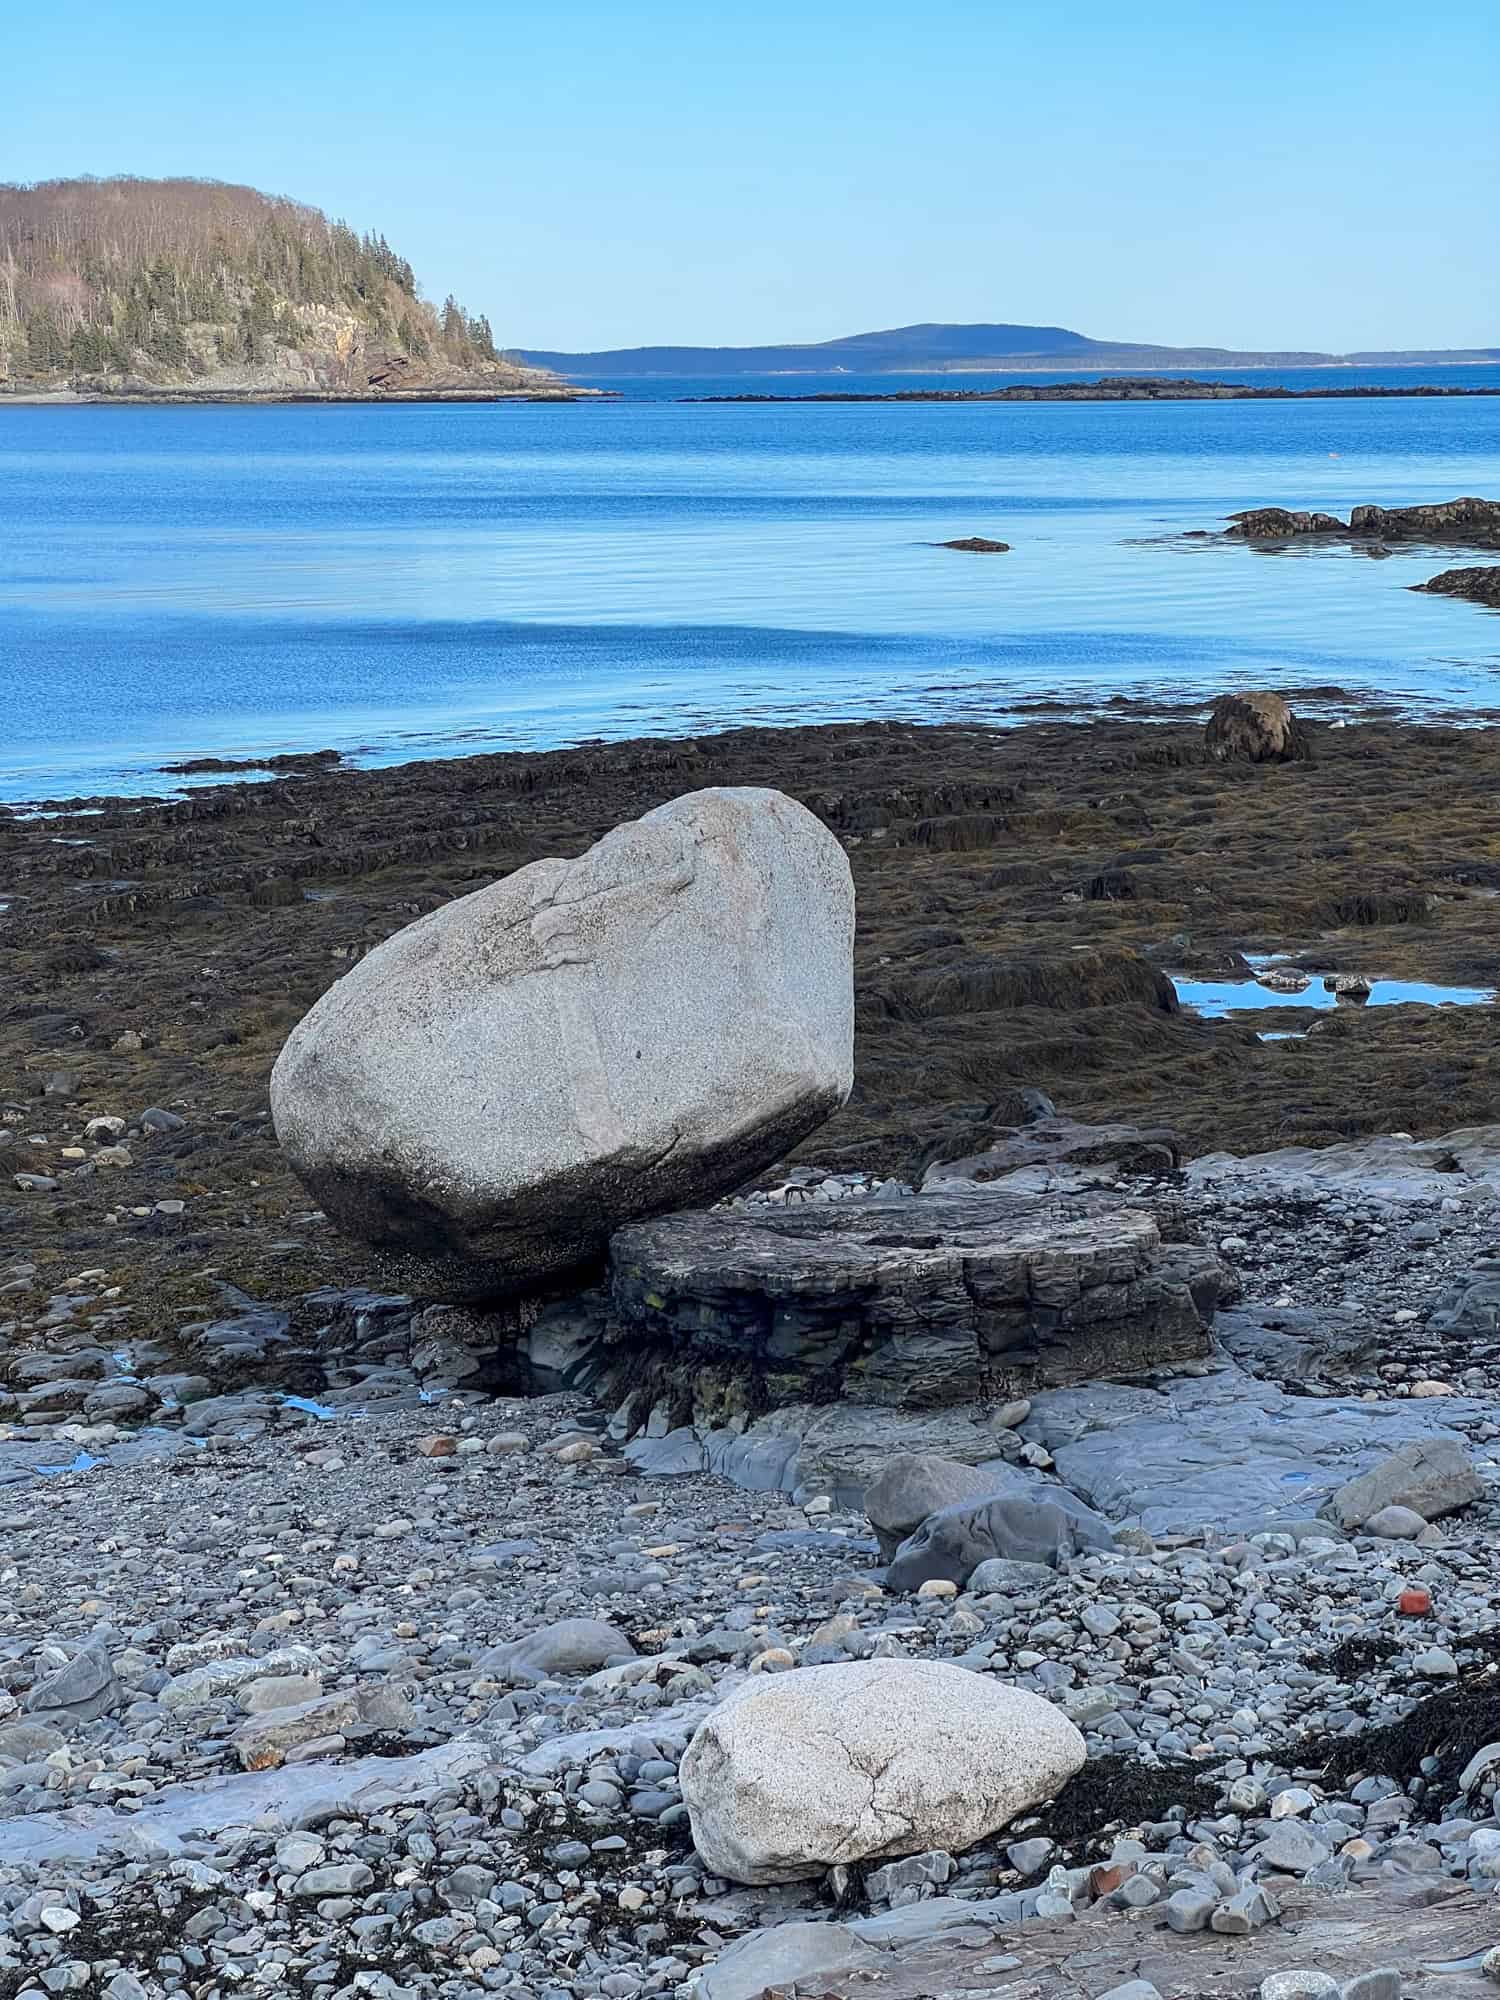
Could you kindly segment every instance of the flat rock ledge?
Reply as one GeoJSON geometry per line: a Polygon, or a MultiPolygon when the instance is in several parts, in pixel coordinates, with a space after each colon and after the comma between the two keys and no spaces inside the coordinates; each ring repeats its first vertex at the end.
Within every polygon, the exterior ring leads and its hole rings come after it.
{"type": "Polygon", "coordinates": [[[610,1248],[608,1372],[613,1392],[634,1398],[642,1413],[665,1402],[675,1424],[721,1424],[791,1404],[834,1402],[918,1411],[1005,1400],[1046,1388],[1195,1361],[1208,1355],[1213,1312],[1235,1281],[1211,1249],[1166,1241],[1154,1215],[1102,1192],[1040,1197],[976,1189],[792,1211],[741,1209],[676,1215],[618,1231],[610,1248]]]}

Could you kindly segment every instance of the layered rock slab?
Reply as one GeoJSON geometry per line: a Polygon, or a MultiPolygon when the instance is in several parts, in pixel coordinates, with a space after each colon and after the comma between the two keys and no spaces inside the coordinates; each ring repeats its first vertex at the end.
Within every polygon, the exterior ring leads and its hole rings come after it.
{"type": "Polygon", "coordinates": [[[799,1210],[746,1209],[679,1214],[619,1231],[611,1245],[610,1288],[623,1348],[634,1346],[637,1369],[691,1405],[691,1421],[711,1421],[801,1401],[829,1398],[915,1410],[1027,1394],[1032,1390],[1206,1356],[1212,1312],[1234,1280],[1209,1249],[1165,1242],[1155,1217],[1112,1196],[1032,1197],[976,1190],[799,1210]]]}
{"type": "Polygon", "coordinates": [[[321,998],[290,1036],[271,1077],[276,1134],[293,1167],[335,1223],[384,1253],[405,1288],[452,1301],[513,1298],[599,1259],[613,1228],[647,1215],[715,1198],[775,1161],[845,1101],[853,1082],[852,879],[841,845],[806,808],[775,791],[740,788],[694,792],[616,829],[577,860],[544,859],[420,919],[367,954],[321,998]]]}

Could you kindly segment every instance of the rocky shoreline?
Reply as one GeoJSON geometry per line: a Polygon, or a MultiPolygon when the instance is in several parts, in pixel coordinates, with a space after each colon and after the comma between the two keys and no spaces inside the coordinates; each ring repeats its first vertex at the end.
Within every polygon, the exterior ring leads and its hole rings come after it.
{"type": "MultiPolygon", "coordinates": [[[[0,820],[0,938],[18,971],[0,1025],[14,1091],[0,1112],[0,1995],[100,1990],[116,2000],[276,1986],[321,2000],[815,1993],[1119,1996],[1262,1992],[1263,2000],[1455,2000],[1486,1991],[1500,1932],[1494,1532],[1500,1524],[1499,1134],[1490,1008],[1369,1005],[1377,974],[1498,985],[1485,732],[1304,723],[1255,763],[1285,707],[1263,695],[1210,725],[756,731],[360,773],[314,765],[275,781],[0,820]],[[847,1106],[723,1207],[614,1225],[603,1268],[517,1302],[412,1297],[308,1200],[269,1127],[269,1068],[310,1003],[413,919],[546,856],[528,905],[547,969],[607,958],[597,898],[669,953],[653,897],[697,894],[670,812],[608,830],[686,792],[748,812],[774,782],[795,847],[856,891],[854,1089],[847,1106]],[[1185,1010],[1173,975],[1263,976],[1283,982],[1252,1022],[1185,1010]],[[829,1755],[819,1672],[855,1782],[758,1778],[767,1741],[789,1774],[829,1755]],[[1306,1013],[1312,965],[1346,996],[1306,1013]],[[947,1674],[975,1708],[955,1731],[947,1674]]],[[[839,1036],[836,978],[777,999],[839,1036]]],[[[642,981],[631,1022],[678,997],[649,956],[611,976],[642,981]]]]}

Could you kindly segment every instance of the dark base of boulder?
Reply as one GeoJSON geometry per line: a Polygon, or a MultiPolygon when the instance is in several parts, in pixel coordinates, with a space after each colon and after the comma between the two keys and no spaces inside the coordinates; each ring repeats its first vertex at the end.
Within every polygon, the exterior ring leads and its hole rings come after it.
{"type": "Polygon", "coordinates": [[[487,1204],[477,1199],[447,1201],[422,1193],[417,1177],[328,1170],[304,1170],[302,1179],[328,1216],[348,1234],[371,1245],[371,1269],[382,1285],[430,1300],[459,1305],[518,1303],[561,1296],[602,1277],[610,1233],[619,1223],[666,1210],[687,1199],[712,1199],[728,1193],[784,1157],[796,1143],[840,1107],[831,1092],[803,1096],[760,1125],[709,1148],[670,1150],[662,1157],[623,1153],[487,1204]]]}

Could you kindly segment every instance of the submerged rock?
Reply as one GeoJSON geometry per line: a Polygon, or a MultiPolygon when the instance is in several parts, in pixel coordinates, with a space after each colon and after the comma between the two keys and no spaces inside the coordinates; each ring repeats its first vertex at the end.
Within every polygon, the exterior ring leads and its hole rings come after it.
{"type": "Polygon", "coordinates": [[[679,1771],[698,1853],[716,1874],[754,1885],[816,1877],[830,1866],[936,1850],[959,1853],[1058,1791],[1085,1761],[1084,1739],[1062,1713],[1040,1697],[945,1662],[880,1660],[808,1668],[743,1686],[709,1715],[692,1739],[679,1771]]]}
{"type": "Polygon", "coordinates": [[[598,1258],[617,1225],[721,1194],[776,1160],[845,1101],[852,1083],[852,878],[840,844],[805,808],[777,792],[745,788],[694,792],[617,829],[578,860],[544,859],[420,919],[369,953],[327,992],[292,1033],[275,1066],[270,1093],[278,1138],[299,1175],[337,1224],[386,1253],[409,1288],[454,1301],[524,1294],[598,1258]]]}

